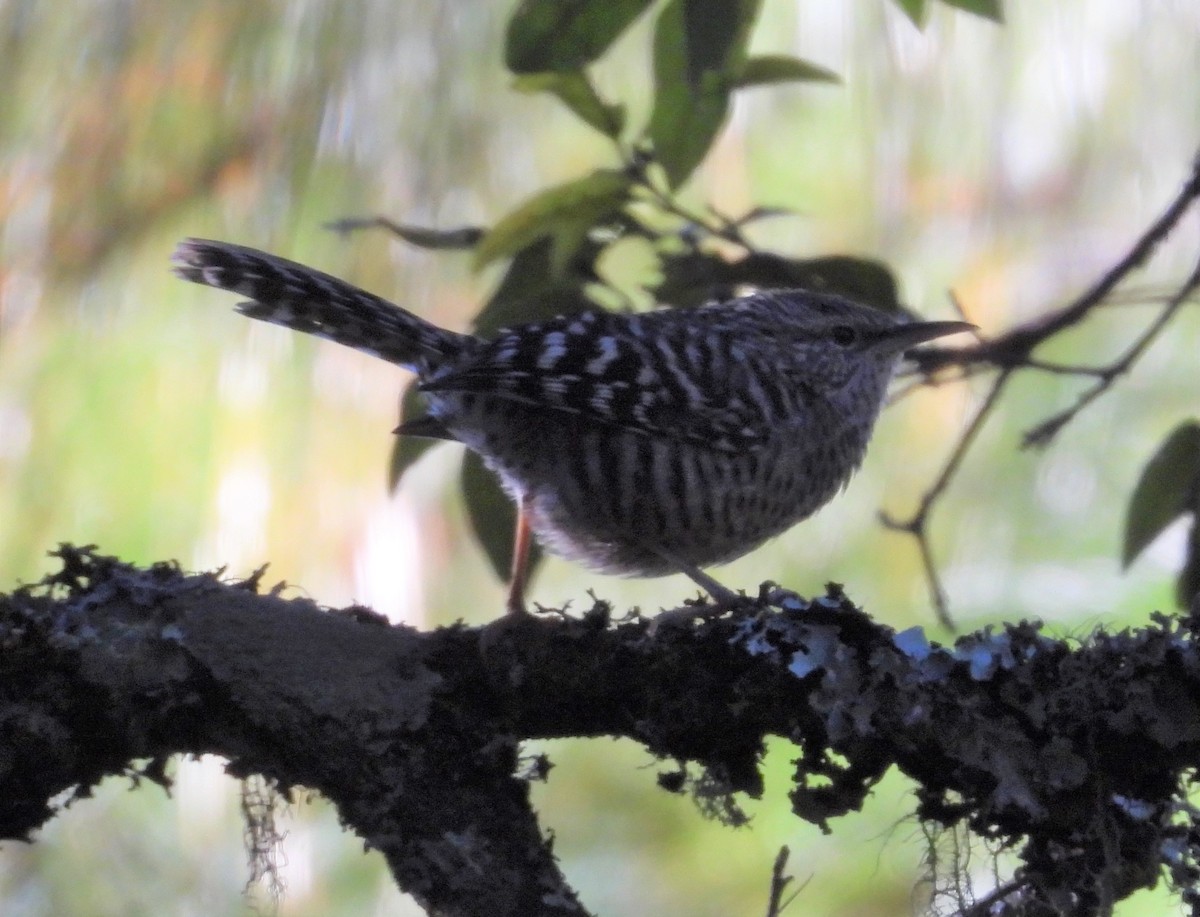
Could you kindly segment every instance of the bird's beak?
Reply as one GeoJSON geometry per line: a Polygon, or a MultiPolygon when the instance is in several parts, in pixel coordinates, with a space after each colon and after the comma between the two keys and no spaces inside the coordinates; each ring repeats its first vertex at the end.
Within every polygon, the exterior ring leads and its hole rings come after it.
{"type": "Polygon", "coordinates": [[[977,330],[977,325],[959,321],[932,321],[930,322],[914,322],[896,326],[888,331],[881,342],[890,352],[903,352],[916,345],[947,335],[977,330]]]}

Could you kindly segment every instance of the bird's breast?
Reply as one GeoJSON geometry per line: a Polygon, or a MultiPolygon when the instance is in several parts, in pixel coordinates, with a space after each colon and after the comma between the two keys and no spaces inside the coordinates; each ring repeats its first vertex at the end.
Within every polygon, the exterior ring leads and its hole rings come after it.
{"type": "Polygon", "coordinates": [[[533,530],[550,550],[597,570],[619,574],[653,576],[676,571],[681,563],[702,567],[735,559],[811,514],[833,496],[862,459],[863,443],[851,428],[818,432],[794,425],[778,428],[752,448],[731,449],[617,428],[565,412],[549,412],[515,402],[456,395],[439,399],[430,406],[456,437],[478,453],[499,476],[506,490],[530,509],[533,530]]]}

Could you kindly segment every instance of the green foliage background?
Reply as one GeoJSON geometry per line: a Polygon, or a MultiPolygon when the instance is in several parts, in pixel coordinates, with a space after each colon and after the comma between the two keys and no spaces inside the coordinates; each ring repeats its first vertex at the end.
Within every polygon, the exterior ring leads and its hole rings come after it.
{"type": "MultiPolygon", "coordinates": [[[[211,236],[263,247],[352,279],[450,327],[465,328],[503,274],[502,260],[475,272],[470,254],[416,250],[376,232],[341,238],[321,224],[348,215],[381,214],[419,226],[491,225],[534,192],[618,164],[603,133],[582,125],[551,94],[515,90],[502,62],[507,6],[457,0],[416,3],[25,2],[0,5],[0,331],[0,589],[40,576],[57,541],[92,542],[133,562],[167,558],[244,573],[269,560],[273,576],[330,605],[358,600],[420,625],[494,618],[503,593],[469,535],[452,452],[430,451],[389,498],[386,464],[403,380],[393,368],[233,316],[230,298],[172,280],[165,259],[180,236],[211,236]]],[[[1095,0],[1010,5],[1003,26],[935,4],[904,2],[922,31],[893,4],[765,1],[749,47],[754,55],[794,55],[839,74],[841,86],[804,83],[740,92],[714,150],[683,191],[690,206],[736,214],[764,204],[800,214],[754,224],[755,243],[797,258],[849,253],[884,260],[900,278],[903,301],[930,317],[947,316],[949,288],[986,333],[1066,300],[1120,255],[1181,182],[1198,141],[1200,16],[1190,2],[1095,0]]],[[[1146,459],[1197,403],[1198,310],[1191,307],[1131,379],[1088,411],[1045,453],[1017,451],[1021,430],[1072,398],[1080,383],[1048,376],[1021,380],[935,519],[935,546],[962,626],[1037,614],[1066,631],[1136,620],[1170,605],[1186,533],[1180,525],[1147,549],[1128,575],[1120,571],[1123,511],[1146,459]]],[[[809,882],[795,912],[900,915],[923,906],[920,827],[907,821],[904,780],[888,778],[866,811],[824,837],[786,815],[787,748],[770,755],[768,795],[738,832],[700,820],[692,801],[658,791],[648,756],[628,744],[557,742],[547,748],[557,766],[536,793],[568,874],[602,914],[752,915],[764,912],[770,864],[781,842],[793,848],[792,873],[809,882]]],[[[180,763],[175,794],[113,783],[48,826],[33,845],[0,848],[0,911],[15,915],[237,913],[246,908],[236,786],[206,761],[180,763]]],[[[913,546],[875,525],[875,510],[911,508],[973,404],[969,386],[916,394],[886,414],[864,469],[842,498],[813,520],[719,575],[735,586],[771,577],[810,593],[829,578],[893,625],[933,625],[913,546]]],[[[299,805],[287,822],[284,915],[411,913],[382,869],[319,802],[299,805]]],[[[1112,352],[1167,284],[1190,268],[1198,240],[1194,222],[1180,231],[1120,308],[1110,309],[1052,355],[1072,363],[1112,352]]],[[[639,21],[593,69],[596,86],[630,124],[653,121],[650,19],[639,21]]],[[[683,579],[623,583],[550,560],[533,586],[533,600],[583,605],[589,588],[621,605],[671,606],[693,590],[683,579]]],[[[629,244],[600,266],[631,290],[652,269],[644,250],[629,244]]]]}

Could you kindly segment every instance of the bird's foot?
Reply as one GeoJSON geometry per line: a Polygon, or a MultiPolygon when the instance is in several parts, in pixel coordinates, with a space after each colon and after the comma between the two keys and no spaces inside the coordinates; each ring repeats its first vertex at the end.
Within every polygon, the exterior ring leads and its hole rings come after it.
{"type": "Polygon", "coordinates": [[[648,636],[653,637],[661,627],[687,626],[694,620],[710,620],[731,611],[746,610],[759,606],[755,598],[721,587],[720,590],[709,590],[710,598],[690,601],[679,607],[662,611],[652,619],[647,631],[648,636]]]}
{"type": "Polygon", "coordinates": [[[680,562],[677,558],[667,557],[670,561],[708,594],[708,601],[702,598],[687,602],[681,607],[662,611],[651,622],[646,635],[653,637],[660,627],[690,624],[695,619],[706,620],[717,617],[727,612],[757,605],[756,599],[730,589],[719,582],[696,566],[680,562]]]}
{"type": "MultiPolygon", "coordinates": [[[[508,603],[505,614],[480,627],[479,645],[480,653],[486,656],[508,639],[522,633],[546,626],[552,622],[552,616],[533,614],[523,602],[519,604],[508,603]]],[[[539,611],[550,611],[538,606],[539,611]]]]}

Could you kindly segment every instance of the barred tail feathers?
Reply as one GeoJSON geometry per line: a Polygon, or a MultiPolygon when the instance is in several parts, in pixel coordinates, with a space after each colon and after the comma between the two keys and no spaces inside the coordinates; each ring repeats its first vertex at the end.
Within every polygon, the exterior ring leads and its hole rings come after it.
{"type": "Polygon", "coordinates": [[[322,337],[416,371],[461,351],[470,338],[435,326],[396,305],[330,275],[280,257],[246,247],[218,241],[187,239],[178,245],[171,259],[174,274],[181,278],[196,283],[241,294],[252,301],[239,304],[239,310],[247,316],[322,337]]]}

